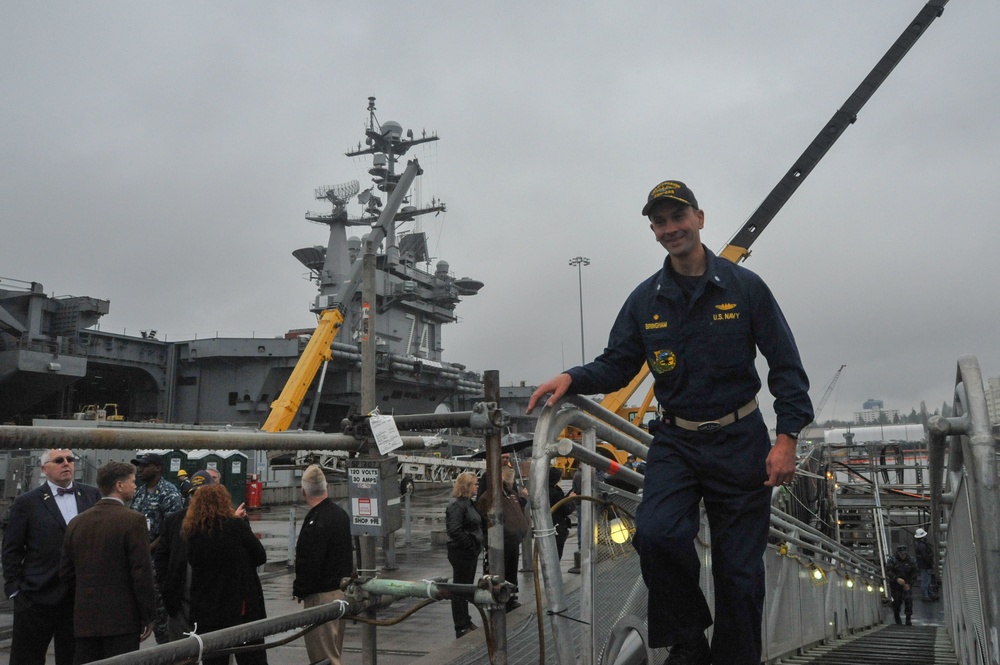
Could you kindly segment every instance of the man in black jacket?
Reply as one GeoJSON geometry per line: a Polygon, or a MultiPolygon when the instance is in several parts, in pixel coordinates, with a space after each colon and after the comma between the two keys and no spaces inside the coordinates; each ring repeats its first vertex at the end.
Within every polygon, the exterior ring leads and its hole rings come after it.
{"type": "Polygon", "coordinates": [[[912,597],[912,586],[915,582],[917,577],[917,568],[914,562],[909,557],[908,550],[905,545],[900,545],[897,549],[897,554],[886,562],[886,574],[889,580],[894,618],[897,625],[902,623],[900,612],[902,607],[905,611],[905,625],[912,625],[911,619],[913,602],[912,597]]]}
{"type": "Polygon", "coordinates": [[[74,655],[73,592],[58,576],[59,560],[68,523],[80,513],[94,506],[101,498],[98,488],[74,482],[76,458],[70,450],[55,449],[44,452],[40,459],[40,470],[46,480],[38,487],[25,492],[15,499],[3,537],[2,562],[6,594],[13,602],[13,620],[10,665],[41,665],[45,662],[48,645],[55,638],[55,665],[71,665],[74,655]]]}
{"type": "MultiPolygon", "coordinates": [[[[295,568],[296,575],[293,585],[293,595],[306,609],[346,598],[340,588],[341,579],[353,575],[352,542],[349,517],[345,511],[329,499],[325,475],[319,465],[310,465],[302,475],[302,494],[310,509],[305,518],[296,545],[295,568]]],[[[316,662],[327,658],[332,665],[340,665],[344,634],[344,619],[327,622],[305,634],[305,641],[309,662],[316,662]]]]}

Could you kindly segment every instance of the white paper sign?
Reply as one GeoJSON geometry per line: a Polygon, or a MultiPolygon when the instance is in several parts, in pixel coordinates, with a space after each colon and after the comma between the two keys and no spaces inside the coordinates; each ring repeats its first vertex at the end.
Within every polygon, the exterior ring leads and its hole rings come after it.
{"type": "Polygon", "coordinates": [[[400,435],[392,417],[387,415],[372,415],[370,418],[370,425],[380,453],[385,455],[398,448],[402,447],[403,443],[400,435]]]}

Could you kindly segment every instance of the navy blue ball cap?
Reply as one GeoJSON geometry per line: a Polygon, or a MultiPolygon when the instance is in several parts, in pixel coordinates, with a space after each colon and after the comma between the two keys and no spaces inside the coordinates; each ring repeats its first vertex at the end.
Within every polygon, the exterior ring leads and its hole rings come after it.
{"type": "Polygon", "coordinates": [[[682,182],[677,180],[669,180],[660,183],[651,190],[647,198],[647,202],[642,210],[642,216],[648,216],[654,205],[660,201],[665,200],[672,200],[691,206],[697,210],[699,207],[693,192],[682,182]]]}
{"type": "Polygon", "coordinates": [[[134,466],[155,465],[162,467],[163,465],[163,460],[162,456],[156,453],[148,453],[131,460],[131,462],[134,466]]]}

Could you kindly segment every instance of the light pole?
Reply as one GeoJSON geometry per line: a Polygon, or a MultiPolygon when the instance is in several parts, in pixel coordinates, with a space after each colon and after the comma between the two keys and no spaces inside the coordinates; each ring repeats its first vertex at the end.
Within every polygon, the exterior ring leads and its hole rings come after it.
{"type": "Polygon", "coordinates": [[[582,293],[582,267],[590,265],[589,258],[578,256],[569,260],[569,265],[574,266],[578,268],[579,297],[580,301],[580,322],[581,344],[581,364],[586,364],[584,336],[583,302],[582,293]]]}

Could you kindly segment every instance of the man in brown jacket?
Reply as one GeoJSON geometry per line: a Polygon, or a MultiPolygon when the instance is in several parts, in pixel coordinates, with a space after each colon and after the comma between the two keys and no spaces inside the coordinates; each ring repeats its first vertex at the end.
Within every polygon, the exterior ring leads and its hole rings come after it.
{"type": "Polygon", "coordinates": [[[74,609],[75,663],[85,663],[137,650],[141,641],[149,637],[155,615],[153,578],[146,525],[143,515],[126,507],[136,492],[134,466],[121,462],[109,462],[97,471],[97,484],[103,497],[95,506],[72,521],[67,529],[60,564],[60,577],[76,590],[74,609]]]}

